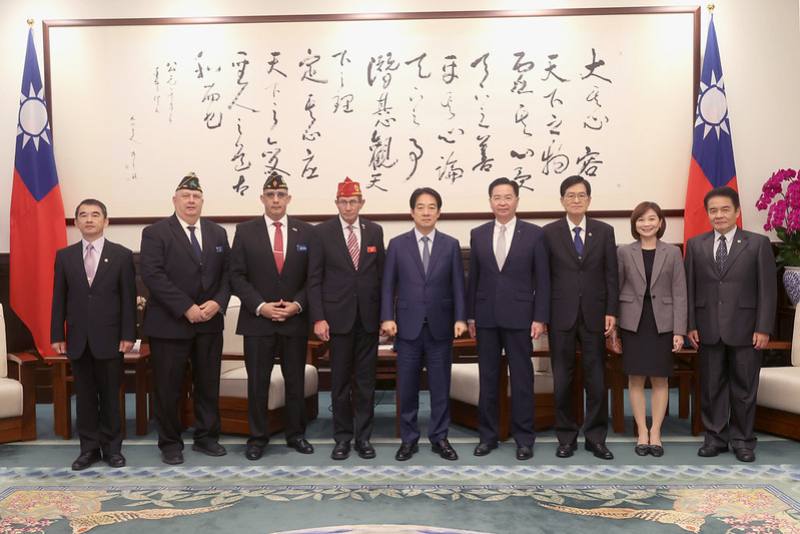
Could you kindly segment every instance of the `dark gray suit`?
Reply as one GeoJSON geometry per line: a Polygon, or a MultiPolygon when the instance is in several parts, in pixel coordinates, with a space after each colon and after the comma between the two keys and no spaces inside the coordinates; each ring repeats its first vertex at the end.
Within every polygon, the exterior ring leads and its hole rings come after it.
{"type": "Polygon", "coordinates": [[[717,447],[727,446],[729,441],[734,449],[754,449],[756,440],[753,431],[761,354],[752,347],[754,332],[769,334],[773,328],[777,297],[775,261],[769,240],[764,236],[737,229],[729,247],[729,253],[723,272],[719,272],[713,255],[714,231],[704,234],[688,240],[685,260],[688,291],[688,330],[698,330],[700,341],[702,404],[702,420],[706,430],[705,444],[717,447]]]}

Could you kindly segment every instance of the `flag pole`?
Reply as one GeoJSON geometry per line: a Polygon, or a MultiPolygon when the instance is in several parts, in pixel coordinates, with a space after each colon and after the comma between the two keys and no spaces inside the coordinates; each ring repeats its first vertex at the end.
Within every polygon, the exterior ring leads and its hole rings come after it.
{"type": "Polygon", "coordinates": [[[710,2],[707,6],[709,13],[713,13],[713,12],[715,8],[715,4],[711,3],[710,2]]]}

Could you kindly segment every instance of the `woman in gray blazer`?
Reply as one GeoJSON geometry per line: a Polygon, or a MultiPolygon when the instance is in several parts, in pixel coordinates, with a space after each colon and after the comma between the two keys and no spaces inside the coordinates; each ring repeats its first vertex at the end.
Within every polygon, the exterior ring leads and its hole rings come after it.
{"type": "Polygon", "coordinates": [[[681,349],[686,332],[687,312],[687,289],[681,251],[677,247],[660,241],[667,226],[660,208],[655,202],[641,202],[634,210],[631,217],[631,232],[636,241],[618,248],[620,300],[618,325],[621,332],[624,371],[628,375],[629,395],[632,410],[638,431],[638,440],[634,451],[639,455],[662,456],[664,452],[661,439],[661,425],[666,413],[668,394],[668,379],[673,373],[673,353],[681,349]],[[652,389],[652,426],[647,429],[644,385],[649,376],[652,389]]]}

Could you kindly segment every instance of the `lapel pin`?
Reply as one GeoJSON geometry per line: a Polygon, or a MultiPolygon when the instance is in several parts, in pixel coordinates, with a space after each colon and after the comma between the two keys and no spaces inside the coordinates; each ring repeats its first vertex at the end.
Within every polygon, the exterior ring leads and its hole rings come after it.
{"type": "Polygon", "coordinates": [[[296,227],[292,227],[292,229],[291,227],[292,231],[296,232],[298,231],[296,227]]]}
{"type": "Polygon", "coordinates": [[[588,237],[592,237],[592,233],[590,232],[588,232],[587,235],[588,237]]]}
{"type": "Polygon", "coordinates": [[[106,258],[103,259],[104,263],[108,263],[108,259],[106,258]]]}
{"type": "Polygon", "coordinates": [[[737,239],[737,243],[741,243],[742,242],[741,239],[737,239]]]}
{"type": "Polygon", "coordinates": [[[365,223],[364,225],[362,222],[361,227],[361,229],[364,230],[366,229],[365,223]]]}

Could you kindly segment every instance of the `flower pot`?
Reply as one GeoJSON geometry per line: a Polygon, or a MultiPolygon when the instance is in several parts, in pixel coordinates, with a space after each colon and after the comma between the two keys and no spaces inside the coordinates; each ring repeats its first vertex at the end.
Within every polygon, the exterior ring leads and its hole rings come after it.
{"type": "Polygon", "coordinates": [[[783,275],[783,283],[788,297],[793,306],[796,306],[800,300],[800,266],[786,266],[783,275]]]}

